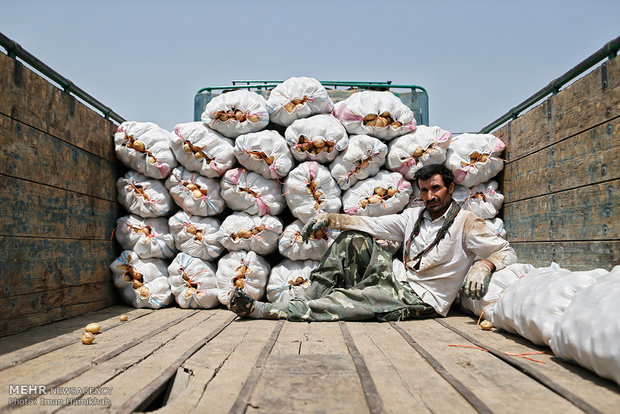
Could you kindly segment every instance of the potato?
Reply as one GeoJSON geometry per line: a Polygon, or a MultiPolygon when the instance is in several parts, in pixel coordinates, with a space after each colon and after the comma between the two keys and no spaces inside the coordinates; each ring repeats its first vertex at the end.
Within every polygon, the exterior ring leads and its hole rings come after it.
{"type": "Polygon", "coordinates": [[[199,240],[197,241],[202,241],[203,237],[202,231],[200,230],[198,230],[195,235],[195,239],[199,240]]]}
{"type": "Polygon", "coordinates": [[[148,162],[152,165],[156,163],[157,161],[157,160],[154,156],[150,155],[148,157],[148,162]]]}
{"type": "Polygon", "coordinates": [[[234,281],[234,283],[235,287],[242,288],[244,288],[245,284],[245,280],[242,278],[236,278],[234,281]]]}
{"type": "Polygon", "coordinates": [[[291,113],[295,110],[296,106],[293,102],[290,102],[284,105],[284,109],[289,113],[291,113]]]}
{"type": "Polygon", "coordinates": [[[192,197],[198,199],[202,197],[203,195],[203,193],[198,189],[196,189],[192,191],[192,197]]]}
{"type": "Polygon", "coordinates": [[[366,207],[368,203],[368,199],[361,199],[360,202],[361,207],[364,208],[366,207]]]}
{"type": "Polygon", "coordinates": [[[133,148],[138,151],[144,151],[145,149],[145,144],[141,141],[137,140],[133,142],[133,148]]]}
{"type": "Polygon", "coordinates": [[[387,190],[387,197],[391,197],[395,195],[395,194],[399,192],[398,189],[391,187],[387,190]]]}
{"type": "Polygon", "coordinates": [[[318,140],[313,141],[314,146],[318,148],[323,148],[325,145],[326,144],[324,140],[320,139],[316,139],[318,140]]]}
{"type": "Polygon", "coordinates": [[[235,277],[242,277],[246,274],[247,270],[247,266],[243,265],[239,265],[235,270],[235,277]]]}
{"type": "Polygon", "coordinates": [[[101,328],[99,324],[97,323],[89,323],[85,328],[86,332],[91,332],[89,333],[95,334],[99,332],[101,328]]]}
{"type": "Polygon", "coordinates": [[[146,297],[148,297],[150,292],[148,288],[145,286],[141,286],[138,290],[141,296],[146,297]]]}
{"type": "Polygon", "coordinates": [[[197,230],[195,226],[190,224],[191,225],[186,226],[185,231],[186,229],[187,233],[195,235],[197,232],[197,230]]]}
{"type": "Polygon", "coordinates": [[[375,194],[375,195],[370,196],[368,199],[368,203],[371,204],[375,204],[381,202],[382,198],[378,195],[375,194]]]}
{"type": "Polygon", "coordinates": [[[368,114],[363,118],[364,122],[367,122],[375,120],[377,117],[377,115],[375,114],[368,114]]]}
{"type": "Polygon", "coordinates": [[[480,327],[484,330],[491,330],[493,326],[491,321],[487,320],[485,320],[481,322],[480,327]]]}
{"type": "Polygon", "coordinates": [[[126,314],[121,314],[119,318],[121,322],[127,321],[128,319],[128,315],[126,314]]]}
{"type": "Polygon", "coordinates": [[[191,144],[190,144],[186,142],[186,143],[183,144],[183,148],[185,152],[192,152],[192,149],[191,144]]]}
{"type": "Polygon", "coordinates": [[[236,120],[240,122],[244,122],[246,118],[242,111],[238,109],[234,112],[234,116],[236,120]]]}
{"type": "Polygon", "coordinates": [[[132,284],[132,288],[134,289],[138,289],[143,286],[143,283],[137,280],[134,280],[132,284]]]}
{"type": "Polygon", "coordinates": [[[190,183],[185,184],[185,187],[191,191],[198,189],[198,186],[195,184],[190,182],[190,183]]]}
{"type": "Polygon", "coordinates": [[[257,115],[251,115],[246,118],[251,122],[256,123],[260,121],[260,117],[257,115]]]}
{"type": "Polygon", "coordinates": [[[397,121],[393,121],[395,122],[392,122],[389,126],[395,130],[401,127],[402,125],[403,124],[397,121]]]}
{"type": "Polygon", "coordinates": [[[416,158],[420,157],[424,154],[424,150],[421,146],[417,146],[412,155],[416,158]]]}
{"type": "Polygon", "coordinates": [[[219,118],[219,121],[223,122],[227,122],[229,120],[230,116],[227,114],[226,113],[222,114],[219,118]]]}
{"type": "Polygon", "coordinates": [[[81,336],[81,342],[84,344],[89,345],[93,343],[95,339],[95,337],[92,333],[88,332],[84,332],[81,336]]]}
{"type": "Polygon", "coordinates": [[[197,159],[202,159],[206,158],[206,155],[201,151],[197,151],[199,152],[194,153],[194,157],[197,159]]]}
{"type": "Polygon", "coordinates": [[[260,153],[252,152],[250,152],[250,155],[253,159],[258,160],[262,159],[263,158],[260,153]]]}
{"type": "Polygon", "coordinates": [[[388,191],[384,188],[380,187],[375,187],[373,192],[381,197],[383,197],[387,192],[388,191]]]}

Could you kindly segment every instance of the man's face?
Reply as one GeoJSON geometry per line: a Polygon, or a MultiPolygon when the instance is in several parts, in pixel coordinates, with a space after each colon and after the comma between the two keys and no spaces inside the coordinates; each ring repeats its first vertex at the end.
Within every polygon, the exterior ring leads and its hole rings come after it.
{"type": "Polygon", "coordinates": [[[432,219],[435,219],[441,216],[449,208],[451,201],[451,195],[454,189],[454,183],[451,183],[449,187],[446,187],[441,176],[437,174],[426,180],[418,179],[418,184],[420,191],[420,195],[427,209],[430,213],[432,219]]]}

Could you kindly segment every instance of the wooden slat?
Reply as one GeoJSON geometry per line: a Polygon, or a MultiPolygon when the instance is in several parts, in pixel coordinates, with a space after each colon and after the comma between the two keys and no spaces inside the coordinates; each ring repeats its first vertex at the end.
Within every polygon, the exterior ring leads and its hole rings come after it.
{"type": "MultiPolygon", "coordinates": [[[[217,374],[208,384],[196,406],[198,411],[205,406],[212,413],[226,413],[230,411],[241,393],[245,383],[269,340],[271,334],[279,322],[271,320],[258,320],[254,321],[242,320],[232,324],[248,324],[249,328],[246,334],[238,339],[239,343],[233,352],[219,370],[217,374]]],[[[241,396],[250,398],[248,394],[241,396]]]]}
{"type": "Polygon", "coordinates": [[[6,405],[9,389],[8,384],[19,384],[26,378],[36,378],[36,384],[45,384],[50,388],[64,383],[97,365],[121,355],[134,356],[140,357],[145,343],[151,338],[166,330],[172,331],[164,334],[173,336],[187,327],[180,322],[197,313],[196,311],[173,308],[166,308],[142,317],[139,324],[124,324],[108,332],[103,331],[96,336],[95,342],[91,345],[83,345],[77,333],[73,345],[67,346],[4,370],[0,380],[0,398],[6,405]]]}
{"type": "Polygon", "coordinates": [[[591,241],[589,242],[528,242],[510,243],[517,255],[519,262],[532,264],[537,267],[549,266],[550,262],[555,262],[564,268],[575,271],[580,270],[590,270],[596,268],[604,268],[608,270],[620,262],[620,241],[611,241],[605,242],[591,241]]]}
{"type": "Polygon", "coordinates": [[[531,110],[510,123],[510,127],[506,126],[493,133],[507,143],[506,158],[509,162],[537,151],[559,141],[603,123],[620,115],[620,60],[615,58],[603,63],[607,66],[608,84],[607,88],[602,87],[600,66],[593,71],[531,110]]]}
{"type": "Polygon", "coordinates": [[[64,140],[112,162],[115,160],[113,141],[113,135],[116,129],[113,123],[106,120],[70,95],[62,91],[20,63],[0,53],[0,83],[2,90],[0,97],[0,113],[38,129],[48,134],[64,140]]]}
{"type": "Polygon", "coordinates": [[[119,162],[112,162],[67,143],[20,122],[0,114],[0,173],[10,176],[40,183],[116,202],[116,180],[121,176],[124,169],[119,162]]]}
{"type": "Polygon", "coordinates": [[[133,323],[142,317],[154,311],[150,309],[137,309],[121,305],[119,306],[112,306],[99,311],[87,313],[65,320],[41,327],[32,328],[25,332],[5,337],[0,339],[0,371],[61,348],[75,343],[75,338],[80,336],[87,324],[94,322],[99,323],[103,332],[108,331],[126,323],[133,323]],[[122,323],[119,319],[120,314],[128,314],[128,321],[122,323]]]}
{"type": "Polygon", "coordinates": [[[504,173],[504,196],[507,203],[556,192],[620,178],[620,118],[616,118],[611,121],[567,139],[529,156],[507,164],[504,173]]]}
{"type": "Polygon", "coordinates": [[[505,227],[507,231],[508,241],[559,241],[614,240],[620,239],[620,223],[616,218],[620,216],[620,179],[612,181],[512,203],[506,203],[504,207],[505,227]]]}
{"type": "Polygon", "coordinates": [[[346,354],[348,351],[338,324],[332,323],[308,323],[307,326],[308,331],[304,335],[304,340],[301,344],[301,355],[320,354],[346,354]]]}
{"type": "Polygon", "coordinates": [[[433,356],[449,373],[466,386],[493,412],[536,412],[557,413],[580,412],[577,408],[559,396],[525,375],[506,364],[488,353],[465,348],[450,347],[451,344],[466,344],[464,339],[431,319],[398,323],[423,348],[433,356]]]}
{"type": "Polygon", "coordinates": [[[393,328],[390,324],[365,322],[367,323],[351,323],[347,324],[356,343],[365,360],[384,405],[386,412],[402,413],[415,411],[420,413],[431,412],[450,412],[469,413],[475,411],[466,400],[451,387],[393,328]]]}
{"type": "MultiPolygon", "coordinates": [[[[0,287],[0,298],[13,297],[33,293],[107,281],[111,284],[112,278],[108,267],[114,260],[119,252],[108,241],[61,239],[47,239],[16,237],[0,237],[0,243],[3,253],[0,257],[0,287]]],[[[16,307],[10,308],[5,309],[11,311],[16,307]]]]}
{"type": "Polygon", "coordinates": [[[231,312],[221,312],[217,315],[225,317],[221,322],[219,316],[208,320],[208,324],[200,324],[201,332],[199,336],[199,340],[195,342],[174,360],[158,375],[154,375],[154,378],[122,405],[118,411],[130,413],[137,410],[146,408],[151,401],[158,396],[182,364],[206,344],[221,333],[224,329],[228,327],[237,316],[231,312]]]}
{"type": "Polygon", "coordinates": [[[539,347],[520,337],[493,329],[492,331],[474,330],[476,321],[468,316],[455,316],[441,320],[442,323],[446,324],[467,336],[472,337],[485,348],[494,348],[503,352],[519,354],[533,352],[545,352],[545,354],[530,355],[530,357],[544,362],[544,364],[532,362],[518,357],[510,357],[523,363],[527,369],[545,376],[577,397],[584,401],[586,405],[581,408],[588,412],[598,410],[605,413],[615,413],[620,405],[620,387],[611,381],[605,380],[582,368],[568,363],[554,357],[550,349],[546,347],[539,347]]]}
{"type": "Polygon", "coordinates": [[[216,337],[182,364],[175,377],[169,394],[164,406],[155,411],[159,414],[168,413],[175,414],[181,412],[185,413],[200,411],[199,402],[205,389],[209,386],[210,382],[218,375],[225,364],[229,363],[231,356],[246,336],[252,324],[248,323],[233,323],[227,327],[224,332],[216,337]]]}
{"type": "Polygon", "coordinates": [[[121,211],[119,204],[113,201],[108,201],[64,190],[14,178],[0,175],[0,215],[2,219],[0,223],[0,235],[10,235],[14,236],[109,240],[110,234],[121,211]]]}
{"type": "Polygon", "coordinates": [[[91,283],[70,287],[43,291],[41,292],[0,298],[0,309],[9,309],[10,313],[4,313],[0,314],[0,325],[4,322],[22,318],[47,312],[55,308],[61,308],[68,306],[79,304],[85,304],[107,298],[111,298],[115,296],[116,290],[108,280],[91,283]]]}
{"type": "MultiPolygon", "coordinates": [[[[349,356],[341,354],[329,355],[317,355],[274,355],[267,360],[261,379],[252,398],[249,412],[280,413],[301,413],[306,412],[329,413],[369,413],[365,398],[357,371],[349,356]]],[[[231,411],[231,413],[242,413],[248,411],[231,411]]]]}

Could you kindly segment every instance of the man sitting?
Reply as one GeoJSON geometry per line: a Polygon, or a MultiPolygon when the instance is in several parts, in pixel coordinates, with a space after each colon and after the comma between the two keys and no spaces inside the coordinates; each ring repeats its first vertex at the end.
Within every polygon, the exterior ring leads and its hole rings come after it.
{"type": "Polygon", "coordinates": [[[283,318],[293,321],[379,320],[387,321],[445,316],[462,286],[469,297],[481,298],[486,291],[492,273],[516,261],[516,255],[507,241],[499,237],[486,225],[485,221],[469,211],[463,210],[451,197],[455,186],[452,172],[443,165],[428,165],[417,171],[415,177],[425,207],[407,208],[403,213],[376,217],[354,216],[324,212],[310,220],[301,232],[305,241],[317,230],[328,228],[344,230],[331,246],[318,267],[310,275],[310,285],[302,298],[297,298],[285,303],[268,303],[256,301],[241,289],[236,287],[231,293],[229,308],[242,317],[274,319],[283,318]],[[404,269],[393,268],[392,254],[377,244],[375,238],[403,242],[403,257],[404,269]]]}

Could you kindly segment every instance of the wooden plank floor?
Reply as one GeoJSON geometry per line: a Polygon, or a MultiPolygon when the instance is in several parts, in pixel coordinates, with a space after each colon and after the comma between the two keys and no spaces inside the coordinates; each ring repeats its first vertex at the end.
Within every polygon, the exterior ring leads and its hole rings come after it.
{"type": "Polygon", "coordinates": [[[0,412],[118,412],[281,413],[300,412],[333,413],[468,413],[473,412],[620,413],[620,387],[581,368],[559,360],[547,349],[538,347],[519,337],[502,332],[475,329],[475,319],[458,313],[442,319],[390,323],[358,322],[308,323],[262,320],[240,320],[225,309],[205,310],[163,309],[156,311],[115,306],[101,311],[41,327],[0,339],[0,412]],[[103,328],[92,345],[82,345],[79,339],[84,326],[90,322],[99,322],[103,328]],[[129,314],[128,322],[118,320],[121,313],[129,314]]]}

